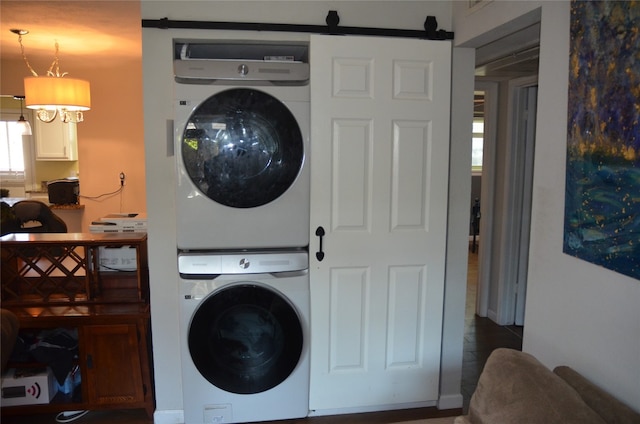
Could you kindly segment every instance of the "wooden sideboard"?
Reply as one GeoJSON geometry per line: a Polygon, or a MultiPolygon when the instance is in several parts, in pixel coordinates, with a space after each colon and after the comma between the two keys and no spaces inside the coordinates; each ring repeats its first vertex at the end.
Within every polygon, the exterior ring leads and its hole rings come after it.
{"type": "MultiPolygon", "coordinates": [[[[2,415],[80,410],[144,408],[149,416],[153,415],[154,405],[151,359],[150,314],[147,251],[147,238],[145,233],[67,233],[63,234],[9,234],[0,238],[0,248],[2,253],[1,290],[2,307],[13,311],[19,318],[21,331],[64,328],[77,330],[78,338],[77,364],[81,374],[81,383],[72,394],[58,393],[49,404],[2,407],[2,415]],[[104,266],[100,259],[105,249],[132,249],[135,253],[135,265],[126,271],[104,266]]],[[[35,367],[43,364],[11,363],[10,367],[35,367]]]]}

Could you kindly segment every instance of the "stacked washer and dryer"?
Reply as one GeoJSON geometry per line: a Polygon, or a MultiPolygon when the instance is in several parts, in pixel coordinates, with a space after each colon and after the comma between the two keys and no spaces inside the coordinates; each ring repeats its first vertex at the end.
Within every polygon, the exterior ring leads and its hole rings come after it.
{"type": "Polygon", "coordinates": [[[309,177],[308,160],[310,123],[308,43],[286,43],[174,40],[176,160],[177,166],[176,206],[181,315],[181,349],[185,424],[249,422],[303,417],[308,414],[309,382],[309,328],[310,310],[308,266],[309,222],[309,177]]]}

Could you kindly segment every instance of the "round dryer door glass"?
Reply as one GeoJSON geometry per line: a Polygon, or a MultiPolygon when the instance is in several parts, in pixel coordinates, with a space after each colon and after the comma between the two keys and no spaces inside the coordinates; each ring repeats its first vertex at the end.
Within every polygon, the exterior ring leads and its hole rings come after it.
{"type": "Polygon", "coordinates": [[[303,164],[304,156],[303,138],[295,118],[284,104],[269,94],[253,89],[231,89],[214,95],[201,104],[190,117],[183,134],[181,145],[182,156],[185,168],[190,178],[200,191],[217,203],[236,208],[251,208],[266,204],[280,197],[294,182],[303,164]]]}
{"type": "Polygon", "coordinates": [[[189,328],[188,341],[189,350],[195,366],[203,377],[220,389],[237,394],[254,394],[268,390],[280,384],[292,373],[299,361],[302,353],[303,339],[302,325],[298,316],[292,305],[279,294],[266,288],[248,283],[244,283],[224,288],[212,294],[203,300],[194,314],[189,328]]]}

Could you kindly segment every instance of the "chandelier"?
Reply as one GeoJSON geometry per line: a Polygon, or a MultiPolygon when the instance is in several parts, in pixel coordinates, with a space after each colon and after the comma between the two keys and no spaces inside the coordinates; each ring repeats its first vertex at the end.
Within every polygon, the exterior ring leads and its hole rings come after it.
{"type": "Polygon", "coordinates": [[[46,76],[39,76],[30,65],[24,52],[24,47],[22,43],[22,36],[29,33],[25,29],[10,29],[13,33],[17,34],[23,59],[32,76],[24,78],[25,104],[27,108],[37,110],[36,115],[39,120],[45,122],[52,122],[58,115],[64,123],[75,122],[80,122],[84,121],[83,112],[89,110],[91,106],[90,99],[90,85],[88,81],[80,79],[67,77],[68,72],[61,73],[59,69],[59,62],[58,58],[59,44],[55,41],[55,56],[46,76]]]}

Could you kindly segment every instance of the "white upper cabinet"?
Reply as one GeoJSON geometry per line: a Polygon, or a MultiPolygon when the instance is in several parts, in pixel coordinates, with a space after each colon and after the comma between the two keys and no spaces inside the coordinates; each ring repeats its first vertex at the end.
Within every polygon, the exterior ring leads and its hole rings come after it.
{"type": "Polygon", "coordinates": [[[59,118],[49,123],[47,123],[35,119],[34,131],[36,152],[36,159],[46,161],[73,161],[78,160],[77,135],[76,123],[63,123],[59,118]]]}

